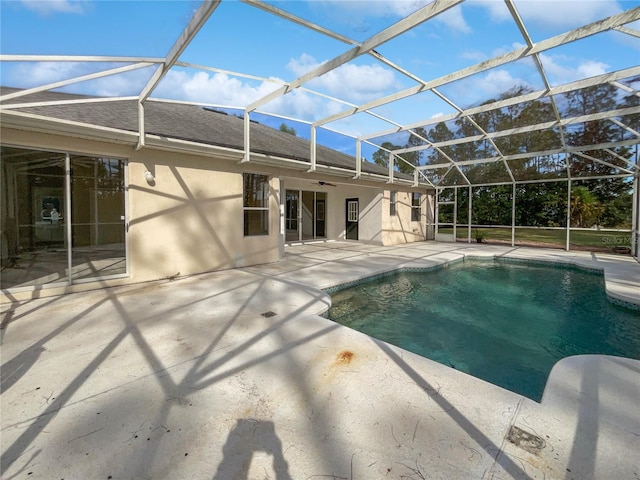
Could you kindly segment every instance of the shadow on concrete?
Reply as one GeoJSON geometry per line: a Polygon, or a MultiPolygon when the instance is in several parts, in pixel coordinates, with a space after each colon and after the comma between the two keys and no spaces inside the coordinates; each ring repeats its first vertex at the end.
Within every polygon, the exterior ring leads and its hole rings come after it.
{"type": "MultiPolygon", "coordinates": [[[[501,455],[501,447],[497,445],[470,421],[456,409],[456,407],[446,400],[443,396],[434,394],[429,398],[437,403],[447,415],[459,425],[465,432],[472,439],[486,451],[486,453],[495,458],[495,461],[513,478],[531,480],[531,477],[518,465],[507,456],[501,455]]],[[[372,339],[375,344],[414,381],[416,385],[429,394],[432,393],[437,393],[438,389],[433,386],[408,364],[384,342],[378,340],[372,339]]]]}
{"type": "MultiPolygon", "coordinates": [[[[245,339],[221,356],[211,356],[217,349],[219,343],[239,320],[246,321],[247,315],[253,318],[258,315],[250,309],[252,302],[270,280],[265,276],[251,275],[251,279],[227,289],[177,305],[168,303],[160,307],[146,308],[143,314],[132,305],[127,308],[126,295],[119,299],[119,289],[103,288],[104,296],[4,365],[8,372],[6,387],[12,385],[37,361],[47,342],[81,318],[85,317],[101,305],[108,304],[113,311],[110,317],[125,324],[97,353],[38,415],[20,422],[26,426],[21,434],[3,450],[1,459],[2,471],[6,473],[19,458],[33,451],[36,446],[35,442],[61,409],[84,400],[73,397],[126,339],[132,340],[148,365],[166,400],[148,423],[155,425],[166,424],[174,404],[187,398],[193,392],[210,386],[237,373],[282,355],[339,327],[334,325],[287,340],[278,335],[278,341],[282,341],[282,347],[243,359],[237,364],[225,369],[232,360],[236,360],[260,341],[274,334],[308,308],[324,300],[325,294],[317,289],[308,289],[308,302],[245,339]],[[234,290],[242,294],[243,303],[234,308],[235,313],[224,324],[214,325],[205,324],[191,335],[213,336],[204,349],[180,363],[193,362],[182,380],[175,381],[170,372],[175,365],[167,365],[162,356],[161,349],[156,348],[141,328],[146,323],[164,315],[169,322],[187,314],[197,303],[208,302],[213,306],[217,298],[234,290]]],[[[273,424],[260,424],[265,449],[273,452],[278,479],[289,479],[288,468],[281,451],[273,424]]],[[[143,475],[158,456],[159,442],[148,442],[141,451],[131,452],[131,459],[119,458],[118,462],[129,466],[138,474],[143,475]]],[[[250,427],[249,421],[238,422],[232,442],[250,427]]],[[[40,449],[25,462],[18,470],[23,471],[40,455],[40,449]]],[[[226,458],[227,464],[220,474],[236,467],[231,458],[226,458]]],[[[145,302],[153,306],[153,294],[145,291],[145,302]]],[[[340,452],[325,452],[328,463],[340,452]]],[[[255,443],[253,451],[258,451],[259,445],[255,443]]],[[[310,398],[310,392],[304,392],[304,396],[310,398]]],[[[112,388],[118,388],[117,380],[112,388]]],[[[281,283],[290,283],[284,279],[281,283]]],[[[320,448],[319,454],[324,457],[320,448]]],[[[299,284],[291,283],[299,288],[299,284]]]]}
{"type": "MultiPolygon", "coordinates": [[[[3,363],[0,369],[0,392],[4,393],[29,371],[33,365],[37,362],[43,352],[46,351],[46,344],[52,339],[58,335],[92,311],[96,309],[102,304],[106,302],[106,299],[93,305],[89,308],[81,312],[27,348],[11,359],[3,363]]],[[[56,299],[48,301],[34,310],[50,306],[56,299]]],[[[14,309],[7,313],[7,318],[13,315],[14,309]]],[[[13,318],[11,321],[17,320],[17,318],[13,318]]]]}
{"type": "MultiPolygon", "coordinates": [[[[223,449],[224,458],[219,465],[213,480],[248,480],[252,462],[255,452],[263,452],[272,457],[272,467],[277,480],[292,480],[289,471],[288,464],[284,456],[281,442],[276,434],[273,422],[253,419],[238,419],[234,428],[229,434],[223,449]]],[[[265,478],[272,478],[265,470],[265,478]]]]}

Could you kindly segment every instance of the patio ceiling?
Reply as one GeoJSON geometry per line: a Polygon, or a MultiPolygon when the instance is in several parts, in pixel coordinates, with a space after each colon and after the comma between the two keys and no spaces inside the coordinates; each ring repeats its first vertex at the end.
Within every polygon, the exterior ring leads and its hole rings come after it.
{"type": "MultiPolygon", "coordinates": [[[[93,66],[76,75],[50,83],[37,85],[0,97],[2,113],[48,104],[16,98],[56,88],[64,91],[108,77],[117,78],[139,70],[146,73],[133,96],[139,101],[138,148],[145,146],[145,104],[150,101],[175,101],[238,111],[245,119],[245,160],[250,162],[251,142],[250,120],[269,118],[293,124],[311,140],[310,171],[315,170],[315,151],[317,142],[332,146],[329,137],[338,135],[356,158],[354,177],[361,175],[361,163],[384,151],[389,163],[389,181],[393,181],[399,166],[414,173],[415,182],[435,187],[567,180],[573,178],[624,177],[638,176],[638,145],[640,141],[640,35],[640,7],[634,2],[622,2],[626,9],[562,32],[541,29],[519,12],[520,1],[504,0],[512,35],[495,46],[511,45],[511,49],[495,48],[495,55],[464,66],[452,61],[452,70],[432,69],[396,57],[398,52],[414,48],[414,58],[429,57],[429,44],[424,42],[424,28],[446,19],[457,9],[478,7],[469,0],[437,0],[386,23],[372,35],[354,28],[344,33],[311,8],[302,8],[302,2],[264,2],[257,0],[239,2],[204,1],[163,56],[75,55],[44,55],[1,53],[2,63],[63,62],[93,66]],[[301,32],[310,49],[315,41],[329,42],[334,56],[284,80],[265,71],[232,71],[225,64],[205,65],[190,47],[200,42],[210,41],[218,25],[231,17],[238,19],[238,46],[231,42],[225,47],[242,55],[266,55],[256,44],[253,51],[242,51],[242,9],[257,9],[283,26],[265,33],[279,38],[279,45],[291,45],[290,59],[298,53],[299,39],[286,37],[291,32],[301,32]],[[234,105],[213,103],[209,98],[195,99],[168,98],[162,84],[170,73],[196,71],[236,78],[257,85],[272,85],[234,105]],[[559,66],[549,59],[552,53],[558,58],[576,51],[589,52],[595,43],[606,42],[616,49],[621,59],[613,68],[597,74],[586,73],[563,83],[554,78],[550,71],[559,66]],[[398,80],[381,95],[338,98],[327,85],[336,71],[365,66],[371,70],[371,80],[391,72],[398,80]],[[298,93],[332,106],[309,118],[285,116],[278,107],[298,93]],[[527,82],[513,81],[504,91],[481,97],[467,94],[478,79],[517,77],[527,82]],[[427,115],[425,105],[440,104],[442,113],[427,115]],[[594,125],[607,131],[607,135],[584,134],[594,125]],[[592,169],[576,168],[586,162],[593,165],[592,169]]],[[[458,43],[460,37],[451,32],[450,44],[458,43]]],[[[554,9],[557,2],[548,2],[548,9],[554,9]]],[[[467,40],[469,51],[472,47],[473,36],[467,40]]]]}

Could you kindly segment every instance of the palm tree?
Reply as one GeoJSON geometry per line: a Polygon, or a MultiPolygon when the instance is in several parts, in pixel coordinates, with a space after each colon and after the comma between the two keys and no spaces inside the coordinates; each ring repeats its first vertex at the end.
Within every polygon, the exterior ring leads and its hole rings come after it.
{"type": "Polygon", "coordinates": [[[578,227],[588,227],[599,223],[599,219],[603,211],[603,207],[592,192],[583,186],[577,186],[572,189],[571,198],[571,226],[578,227]]]}

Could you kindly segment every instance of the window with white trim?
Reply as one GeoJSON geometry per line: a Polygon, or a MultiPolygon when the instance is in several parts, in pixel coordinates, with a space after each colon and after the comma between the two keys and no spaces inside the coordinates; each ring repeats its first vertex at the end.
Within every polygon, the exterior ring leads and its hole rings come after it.
{"type": "Polygon", "coordinates": [[[269,179],[268,175],[245,173],[243,175],[243,192],[244,236],[250,236],[269,235],[269,179]]]}
{"type": "Polygon", "coordinates": [[[395,216],[396,214],[397,192],[398,191],[390,191],[390,210],[389,212],[390,216],[395,216]]]}
{"type": "Polygon", "coordinates": [[[348,221],[351,222],[357,222],[358,220],[358,201],[349,201],[348,204],[348,221]]]}
{"type": "Polygon", "coordinates": [[[421,213],[421,194],[418,192],[412,192],[412,204],[411,217],[411,221],[420,221],[421,213]]]}

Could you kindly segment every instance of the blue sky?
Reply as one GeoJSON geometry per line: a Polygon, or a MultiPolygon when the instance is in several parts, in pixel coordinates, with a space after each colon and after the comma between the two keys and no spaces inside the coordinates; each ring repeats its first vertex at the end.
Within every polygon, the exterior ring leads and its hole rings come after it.
{"type": "MultiPolygon", "coordinates": [[[[165,56],[198,6],[198,1],[93,1],[89,0],[1,1],[1,54],[165,56]]],[[[348,50],[350,46],[235,0],[224,0],[183,55],[181,61],[288,82],[348,50]]],[[[381,54],[424,80],[437,78],[524,45],[524,40],[501,0],[473,0],[452,9],[376,49],[381,54]]],[[[362,41],[427,3],[419,0],[373,1],[333,0],[268,2],[280,8],[357,41],[362,41]]],[[[543,53],[541,58],[552,86],[640,64],[640,38],[618,32],[609,32],[543,53]]],[[[272,91],[279,84],[208,71],[175,67],[166,77],[153,96],[242,107],[272,91]]],[[[640,1],[590,0],[514,0],[517,8],[534,42],[553,36],[624,10],[640,6],[640,1]]],[[[363,56],[305,85],[318,92],[358,104],[414,86],[415,82],[369,56],[363,56]]],[[[462,108],[480,103],[520,84],[542,89],[542,82],[530,59],[441,87],[440,91],[462,108]]],[[[16,87],[31,87],[114,66],[102,64],[26,62],[2,62],[1,84],[16,87]]],[[[312,122],[345,109],[344,105],[298,90],[265,106],[263,110],[312,122]]],[[[375,112],[403,124],[454,112],[453,108],[429,92],[390,106],[379,107],[375,112]]],[[[65,91],[102,95],[136,95],[152,73],[150,68],[65,87],[65,91]]],[[[362,113],[331,126],[353,135],[388,129],[392,126],[362,113]]],[[[305,137],[305,126],[298,125],[298,133],[305,137]]]]}

